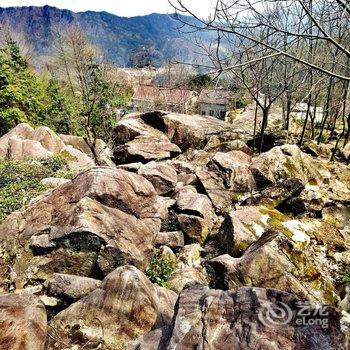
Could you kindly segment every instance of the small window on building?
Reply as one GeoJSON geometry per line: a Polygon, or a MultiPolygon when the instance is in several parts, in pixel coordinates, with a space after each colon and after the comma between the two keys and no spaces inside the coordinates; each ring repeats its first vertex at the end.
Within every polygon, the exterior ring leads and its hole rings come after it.
{"type": "Polygon", "coordinates": [[[209,116],[214,116],[214,111],[212,110],[210,110],[209,114],[211,115],[209,116]]]}
{"type": "Polygon", "coordinates": [[[220,111],[220,118],[223,119],[225,118],[226,114],[226,112],[224,111],[220,111]]]}
{"type": "Polygon", "coordinates": [[[202,115],[206,115],[206,113],[204,110],[202,111],[201,112],[202,115]]]}

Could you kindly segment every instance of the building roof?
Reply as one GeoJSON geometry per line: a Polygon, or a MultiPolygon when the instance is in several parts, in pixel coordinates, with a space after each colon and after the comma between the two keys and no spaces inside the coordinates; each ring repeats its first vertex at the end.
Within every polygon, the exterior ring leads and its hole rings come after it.
{"type": "Polygon", "coordinates": [[[203,89],[200,94],[198,101],[200,103],[211,104],[226,105],[230,103],[232,96],[231,97],[231,92],[222,88],[219,88],[215,89],[203,89]]]}
{"type": "Polygon", "coordinates": [[[191,90],[178,88],[169,88],[161,87],[150,85],[139,85],[136,89],[134,93],[133,99],[137,100],[170,104],[181,105],[179,104],[184,104],[191,98],[193,93],[191,90]]]}

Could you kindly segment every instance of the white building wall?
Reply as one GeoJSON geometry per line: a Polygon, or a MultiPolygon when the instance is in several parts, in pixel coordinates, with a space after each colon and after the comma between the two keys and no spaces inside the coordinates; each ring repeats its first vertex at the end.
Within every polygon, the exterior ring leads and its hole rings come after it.
{"type": "MultiPolygon", "coordinates": [[[[292,114],[296,119],[301,120],[305,120],[307,109],[307,104],[305,103],[297,103],[294,108],[292,112],[292,114]]],[[[323,108],[321,107],[316,107],[316,111],[314,106],[310,106],[310,113],[313,118],[315,112],[315,122],[317,123],[321,123],[323,119],[324,113],[323,108]]]]}
{"type": "Polygon", "coordinates": [[[224,120],[227,111],[226,106],[222,105],[214,104],[207,104],[201,103],[199,106],[199,111],[201,115],[206,115],[213,116],[220,119],[224,120]]]}

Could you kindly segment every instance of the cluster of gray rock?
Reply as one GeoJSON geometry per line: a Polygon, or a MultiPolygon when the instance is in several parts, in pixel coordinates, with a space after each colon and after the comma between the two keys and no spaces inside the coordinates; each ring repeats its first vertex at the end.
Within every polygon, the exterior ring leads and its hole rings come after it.
{"type": "MultiPolygon", "coordinates": [[[[330,163],[303,153],[296,145],[282,145],[255,157],[246,143],[250,135],[215,118],[155,112],[146,114],[135,114],[124,117],[116,127],[111,159],[103,162],[111,166],[95,166],[91,162],[74,180],[63,183],[17,212],[12,213],[0,226],[0,286],[2,293],[0,305],[0,348],[12,349],[274,349],[347,349],[347,301],[341,276],[350,259],[349,251],[350,217],[350,176],[348,167],[339,163],[330,163]],[[293,314],[297,312],[297,302],[306,300],[327,305],[327,329],[320,324],[300,324],[292,322],[271,325],[265,323],[258,317],[265,308],[273,310],[283,302],[293,314]],[[152,284],[144,274],[156,249],[174,262],[175,270],[167,282],[167,289],[152,284]]],[[[1,153],[13,159],[39,156],[26,148],[17,158],[13,143],[30,141],[50,152],[57,153],[68,148],[68,136],[59,137],[46,128],[30,129],[22,125],[0,140],[1,153]]]]}

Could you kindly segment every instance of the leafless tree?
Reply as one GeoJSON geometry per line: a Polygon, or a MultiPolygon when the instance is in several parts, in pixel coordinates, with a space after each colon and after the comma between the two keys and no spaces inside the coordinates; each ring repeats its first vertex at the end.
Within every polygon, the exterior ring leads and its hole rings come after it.
{"type": "MultiPolygon", "coordinates": [[[[183,27],[193,31],[216,32],[218,37],[217,46],[223,42],[233,44],[232,58],[216,55],[216,60],[211,59],[211,64],[206,67],[211,74],[222,74],[228,71],[242,78],[241,74],[243,71],[245,76],[253,74],[251,69],[275,62],[281,62],[278,69],[284,83],[282,98],[284,109],[285,128],[289,129],[289,121],[293,100],[301,97],[305,83],[307,87],[306,101],[308,107],[299,144],[303,144],[306,128],[311,122],[311,136],[316,138],[315,127],[316,104],[322,99],[324,113],[317,139],[319,143],[325,138],[324,131],[330,129],[329,137],[334,138],[337,121],[342,121],[344,144],[348,142],[350,120],[344,116],[349,115],[347,108],[348,93],[339,92],[336,86],[340,85],[347,91],[350,78],[349,64],[350,54],[350,33],[349,29],[350,7],[349,1],[343,0],[330,1],[326,0],[216,0],[210,17],[203,19],[188,7],[183,0],[169,0],[178,14],[192,16],[191,21],[182,16],[177,16],[183,27]],[[321,81],[328,80],[326,88],[321,87],[321,81]],[[239,55],[237,60],[237,47],[239,55]]],[[[336,147],[341,143],[337,140],[336,147]]]]}

